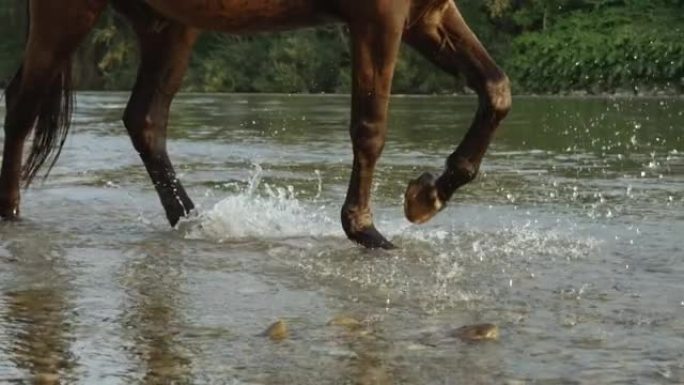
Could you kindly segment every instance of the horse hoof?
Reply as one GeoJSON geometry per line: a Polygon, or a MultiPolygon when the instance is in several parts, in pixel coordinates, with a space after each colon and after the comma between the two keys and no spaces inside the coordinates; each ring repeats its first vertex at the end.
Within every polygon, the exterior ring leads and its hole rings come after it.
{"type": "Polygon", "coordinates": [[[438,191],[435,185],[436,178],[431,174],[426,172],[416,179],[410,182],[405,193],[404,208],[404,212],[407,219],[412,223],[421,224],[428,221],[444,208],[447,205],[439,198],[438,191]]]}
{"type": "Polygon", "coordinates": [[[15,207],[16,208],[6,209],[0,209],[0,219],[4,221],[18,221],[19,219],[19,209],[15,207]]]}
{"type": "Polygon", "coordinates": [[[382,249],[389,250],[397,248],[381,234],[375,227],[371,225],[371,226],[359,231],[347,233],[349,239],[361,245],[366,248],[371,249],[382,249]]]}

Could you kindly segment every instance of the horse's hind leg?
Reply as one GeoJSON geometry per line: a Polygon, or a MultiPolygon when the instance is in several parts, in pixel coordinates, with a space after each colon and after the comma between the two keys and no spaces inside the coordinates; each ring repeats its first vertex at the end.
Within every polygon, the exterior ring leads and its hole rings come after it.
{"type": "Polygon", "coordinates": [[[19,189],[24,141],[30,130],[37,111],[24,112],[19,110],[17,103],[22,75],[21,68],[10,82],[5,92],[6,102],[6,115],[4,128],[5,136],[2,164],[2,170],[0,174],[0,217],[7,219],[16,218],[19,214],[19,206],[20,194],[19,189]]]}
{"type": "Polygon", "coordinates": [[[410,183],[405,195],[405,215],[411,221],[417,223],[426,222],[442,209],[456,190],[474,179],[478,171],[484,155],[501,120],[507,115],[511,105],[511,98],[508,78],[496,64],[467,25],[453,2],[445,0],[444,5],[426,14],[411,27],[405,35],[405,40],[438,66],[447,72],[456,75],[461,72],[466,76],[469,87],[475,90],[479,97],[479,105],[474,121],[461,143],[447,159],[445,172],[437,179],[427,173],[410,183]]]}
{"type": "Polygon", "coordinates": [[[124,122],[135,148],[138,152],[153,182],[169,221],[172,226],[176,225],[180,218],[185,216],[195,207],[177,178],[166,149],[166,131],[170,104],[180,86],[187,67],[192,48],[198,35],[198,31],[157,16],[145,3],[116,0],[112,2],[116,9],[130,20],[139,40],[141,61],[137,79],[123,118],[124,122]]]}
{"type": "MultiPolygon", "coordinates": [[[[66,101],[62,99],[69,76],[71,56],[84,36],[90,31],[106,4],[106,0],[72,0],[54,1],[34,0],[29,2],[30,16],[30,27],[23,60],[21,67],[10,83],[6,91],[6,114],[4,126],[5,135],[2,168],[0,174],[0,217],[8,219],[16,218],[19,214],[20,184],[22,173],[22,159],[25,140],[34,126],[52,129],[58,124],[57,119],[69,119],[61,114],[69,111],[60,111],[66,101]]],[[[54,144],[54,138],[41,143],[35,143],[25,176],[29,182],[45,159],[43,155],[49,154],[50,148],[40,148],[41,144],[49,147],[54,144]]],[[[45,135],[53,135],[54,131],[45,135]]]]}
{"type": "Polygon", "coordinates": [[[352,92],[352,112],[350,132],[353,146],[353,166],[346,199],[341,214],[343,228],[350,239],[368,248],[393,248],[392,244],[383,237],[374,227],[370,202],[370,198],[374,169],[384,147],[387,128],[387,112],[394,69],[403,31],[404,19],[398,16],[402,13],[397,11],[386,16],[370,15],[367,20],[363,20],[364,16],[360,11],[355,15],[362,20],[350,23],[353,55],[352,92]]]}

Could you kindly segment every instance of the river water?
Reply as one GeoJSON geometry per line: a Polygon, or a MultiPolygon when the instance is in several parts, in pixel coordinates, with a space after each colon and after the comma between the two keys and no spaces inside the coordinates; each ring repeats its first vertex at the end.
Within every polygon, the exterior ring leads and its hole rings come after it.
{"type": "Polygon", "coordinates": [[[388,143],[378,170],[374,194],[376,224],[399,248],[391,252],[363,250],[345,239],[338,220],[351,165],[347,96],[181,95],[173,106],[169,149],[181,178],[198,206],[198,216],[169,229],[156,195],[120,121],[127,94],[84,93],[78,96],[74,129],[50,178],[24,192],[21,223],[0,223],[0,383],[98,384],[683,384],[684,372],[684,99],[630,98],[519,98],[490,150],[477,181],[457,192],[449,207],[428,225],[414,227],[403,218],[402,197],[407,181],[425,171],[439,171],[447,155],[462,136],[474,112],[475,99],[468,97],[398,97],[393,100],[388,143]],[[488,322],[500,327],[499,341],[466,344],[449,333],[460,326],[488,322]],[[277,344],[261,334],[275,320],[283,320],[290,328],[289,338],[277,344]],[[331,325],[342,317],[357,319],[359,325],[331,325]]]}

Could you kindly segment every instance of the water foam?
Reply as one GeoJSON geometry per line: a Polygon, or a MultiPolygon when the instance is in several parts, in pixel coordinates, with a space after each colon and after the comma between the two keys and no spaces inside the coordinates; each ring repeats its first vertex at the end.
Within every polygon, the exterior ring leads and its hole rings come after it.
{"type": "MultiPolygon", "coordinates": [[[[210,209],[201,213],[183,227],[188,239],[207,239],[221,242],[254,239],[280,240],[307,237],[313,238],[330,237],[345,239],[339,222],[337,201],[333,206],[320,200],[322,184],[319,173],[316,196],[309,200],[299,199],[293,186],[276,186],[262,182],[263,170],[258,164],[243,188],[219,201],[210,209]]],[[[480,260],[489,258],[498,259],[531,254],[562,255],[574,259],[580,258],[596,246],[596,239],[579,237],[566,229],[531,225],[527,219],[505,223],[501,222],[493,228],[489,222],[482,228],[476,224],[446,223],[439,225],[418,226],[412,225],[398,215],[402,211],[398,208],[396,213],[387,215],[384,210],[378,224],[380,229],[403,250],[413,253],[429,248],[432,253],[446,252],[480,260]]],[[[464,215],[453,214],[454,219],[464,215]]]]}
{"type": "Polygon", "coordinates": [[[316,201],[305,203],[297,199],[293,186],[279,187],[260,182],[264,171],[258,164],[245,189],[225,198],[217,203],[210,210],[200,213],[198,218],[192,221],[186,233],[186,239],[208,239],[220,242],[250,239],[278,239],[304,237],[317,237],[339,235],[339,226],[332,218],[326,205],[316,201]]]}

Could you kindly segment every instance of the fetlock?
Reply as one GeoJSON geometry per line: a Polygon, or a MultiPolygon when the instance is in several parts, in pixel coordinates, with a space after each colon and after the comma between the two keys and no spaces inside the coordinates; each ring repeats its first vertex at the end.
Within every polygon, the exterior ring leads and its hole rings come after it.
{"type": "Polygon", "coordinates": [[[447,162],[447,168],[435,183],[438,191],[439,196],[442,201],[448,201],[458,188],[469,183],[475,179],[479,170],[479,164],[474,163],[467,159],[462,157],[450,157],[447,162]]]}
{"type": "Polygon", "coordinates": [[[384,237],[375,227],[373,223],[372,213],[369,208],[363,209],[352,208],[345,205],[342,209],[341,214],[341,220],[344,231],[349,239],[369,249],[393,249],[396,247],[384,237]]]}

